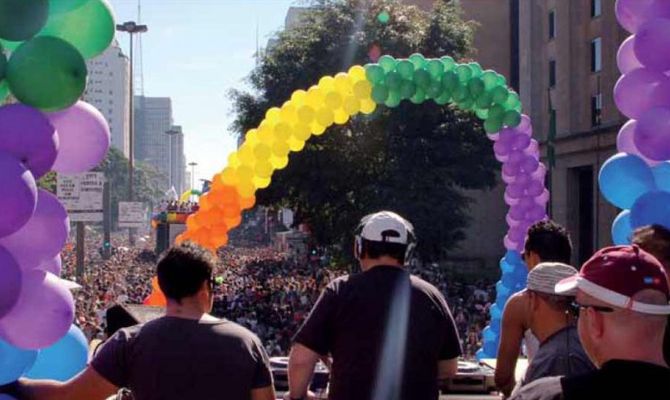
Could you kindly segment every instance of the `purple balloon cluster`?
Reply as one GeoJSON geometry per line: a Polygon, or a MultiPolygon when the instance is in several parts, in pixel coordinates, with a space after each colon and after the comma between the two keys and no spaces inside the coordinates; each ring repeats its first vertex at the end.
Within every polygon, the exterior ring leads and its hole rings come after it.
{"type": "Polygon", "coordinates": [[[544,184],[546,175],[546,168],[539,160],[540,155],[538,142],[532,138],[532,125],[529,117],[523,114],[521,122],[516,128],[505,127],[499,133],[488,136],[494,141],[494,150],[496,158],[502,163],[502,178],[506,185],[504,199],[506,204],[510,206],[506,219],[509,229],[504,239],[506,249],[519,252],[523,251],[526,233],[529,226],[538,221],[546,218],[546,206],[549,200],[549,193],[544,184]]]}
{"type": "Polygon", "coordinates": [[[69,235],[69,219],[65,209],[54,195],[37,187],[36,180],[50,171],[68,174],[85,172],[95,166],[104,158],[110,143],[109,128],[102,114],[89,104],[79,102],[68,109],[49,115],[23,104],[13,104],[0,107],[0,185],[3,189],[0,198],[0,269],[0,339],[20,349],[43,349],[56,342],[68,332],[73,321],[74,305],[72,294],[59,278],[61,263],[59,254],[69,235]]]}

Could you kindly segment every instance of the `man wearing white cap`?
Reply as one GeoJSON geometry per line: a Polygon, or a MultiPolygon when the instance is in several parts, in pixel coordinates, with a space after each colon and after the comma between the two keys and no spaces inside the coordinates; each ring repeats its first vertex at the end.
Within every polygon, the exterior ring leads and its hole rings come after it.
{"type": "Polygon", "coordinates": [[[667,278],[661,263],[648,253],[635,246],[617,246],[602,249],[583,265],[579,273],[560,282],[556,287],[556,292],[563,293],[577,289],[576,301],[573,306],[573,312],[578,318],[578,330],[582,345],[598,370],[581,376],[544,378],[527,385],[514,396],[514,400],[597,399],[670,399],[670,370],[663,357],[662,351],[663,337],[666,325],[666,315],[670,314],[670,292],[667,278]]]}
{"type": "Polygon", "coordinates": [[[384,211],[363,218],[355,233],[355,254],[361,265],[362,273],[346,276],[331,282],[323,292],[303,325],[295,336],[289,362],[289,399],[302,399],[307,397],[308,385],[318,358],[333,356],[329,392],[329,399],[342,400],[397,399],[434,400],[438,398],[438,379],[446,379],[457,373],[457,358],[461,353],[460,343],[453,319],[443,295],[432,285],[412,275],[403,267],[410,257],[415,244],[414,230],[411,224],[395,213],[384,211]]]}

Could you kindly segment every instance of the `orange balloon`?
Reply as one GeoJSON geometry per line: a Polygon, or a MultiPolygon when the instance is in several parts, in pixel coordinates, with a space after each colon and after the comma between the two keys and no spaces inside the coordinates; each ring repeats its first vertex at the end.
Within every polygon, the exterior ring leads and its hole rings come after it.
{"type": "Polygon", "coordinates": [[[250,209],[253,208],[256,202],[256,197],[254,196],[250,196],[252,197],[242,198],[240,200],[240,205],[242,210],[250,209]]]}
{"type": "Polygon", "coordinates": [[[144,301],[144,305],[156,307],[165,307],[167,304],[167,300],[163,293],[157,292],[152,292],[144,301]]]}
{"type": "Polygon", "coordinates": [[[220,210],[222,210],[223,218],[231,218],[241,213],[241,208],[240,204],[237,204],[233,205],[228,205],[225,207],[220,210]]]}
{"type": "MultiPolygon", "coordinates": [[[[200,225],[199,225],[195,214],[191,214],[193,215],[189,215],[186,221],[186,225],[188,230],[193,230],[197,229],[200,225]]],[[[180,235],[178,236],[183,236],[181,235],[180,235]]]]}
{"type": "Polygon", "coordinates": [[[161,289],[158,282],[158,277],[156,276],[154,276],[151,280],[152,287],[154,291],[161,291],[161,289]]]}
{"type": "Polygon", "coordinates": [[[240,225],[241,221],[241,215],[237,215],[234,217],[232,217],[224,219],[224,223],[231,229],[232,229],[240,225]]]}
{"type": "Polygon", "coordinates": [[[213,203],[209,193],[206,193],[200,197],[200,203],[199,201],[200,209],[200,210],[205,211],[209,210],[210,209],[214,206],[214,203],[213,203]]]}

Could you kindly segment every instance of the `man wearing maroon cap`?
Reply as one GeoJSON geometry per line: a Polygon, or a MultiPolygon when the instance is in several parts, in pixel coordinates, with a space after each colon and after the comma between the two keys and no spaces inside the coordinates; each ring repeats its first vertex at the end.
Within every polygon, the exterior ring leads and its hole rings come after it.
{"type": "Polygon", "coordinates": [[[670,314],[670,290],[665,271],[658,260],[636,246],[619,246],[602,249],[583,265],[580,273],[556,284],[556,293],[578,290],[573,312],[579,316],[578,324],[579,336],[585,350],[599,370],[577,377],[555,377],[540,379],[523,388],[512,399],[517,400],[596,399],[617,399],[670,398],[670,369],[663,358],[662,347],[667,315],[670,314]]]}

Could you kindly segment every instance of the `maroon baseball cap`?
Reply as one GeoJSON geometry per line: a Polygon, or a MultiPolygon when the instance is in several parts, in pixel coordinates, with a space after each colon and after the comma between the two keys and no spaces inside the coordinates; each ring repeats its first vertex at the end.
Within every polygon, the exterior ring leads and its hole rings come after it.
{"type": "Polygon", "coordinates": [[[670,304],[660,305],[644,303],[632,300],[633,296],[642,290],[651,289],[662,292],[670,302],[670,290],[666,273],[661,263],[655,257],[636,246],[616,246],[604,248],[595,253],[582,267],[578,274],[560,281],[555,288],[557,293],[562,293],[577,289],[597,299],[617,307],[630,309],[639,312],[649,314],[670,314],[670,304]]]}

